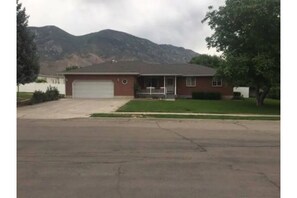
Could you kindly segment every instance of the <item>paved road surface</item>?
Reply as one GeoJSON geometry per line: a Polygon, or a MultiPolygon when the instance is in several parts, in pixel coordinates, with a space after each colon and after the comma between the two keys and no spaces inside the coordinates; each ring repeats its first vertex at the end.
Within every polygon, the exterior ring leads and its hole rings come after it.
{"type": "Polygon", "coordinates": [[[178,121],[162,120],[96,119],[86,119],[50,120],[18,120],[18,148],[17,185],[18,198],[96,198],[100,197],[109,198],[127,198],[168,197],[172,198],[197,197],[207,198],[218,197],[239,197],[266,198],[280,197],[280,128],[278,121],[226,121],[212,120],[178,121]]]}

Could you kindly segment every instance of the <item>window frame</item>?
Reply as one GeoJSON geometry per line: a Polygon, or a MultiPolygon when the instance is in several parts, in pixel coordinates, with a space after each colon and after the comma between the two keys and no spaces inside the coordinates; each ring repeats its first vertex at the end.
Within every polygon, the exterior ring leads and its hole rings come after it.
{"type": "Polygon", "coordinates": [[[197,86],[197,82],[196,77],[192,76],[188,76],[190,77],[186,77],[186,87],[196,87],[197,86]],[[189,80],[188,80],[189,78],[191,83],[189,85],[189,80]],[[194,78],[194,82],[193,80],[194,78]]]}
{"type": "Polygon", "coordinates": [[[213,78],[212,81],[212,87],[222,87],[223,85],[223,80],[219,78],[220,79],[216,78],[213,78]]]}

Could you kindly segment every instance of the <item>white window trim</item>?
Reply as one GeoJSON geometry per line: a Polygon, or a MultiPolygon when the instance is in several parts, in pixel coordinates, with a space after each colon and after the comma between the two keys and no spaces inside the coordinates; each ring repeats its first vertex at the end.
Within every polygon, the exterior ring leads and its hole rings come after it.
{"type": "Polygon", "coordinates": [[[196,83],[197,85],[196,81],[196,77],[192,77],[186,77],[186,87],[196,87],[196,83]],[[188,84],[188,79],[191,78],[191,83],[192,81],[193,78],[194,78],[194,84],[188,84]]]}
{"type": "Polygon", "coordinates": [[[222,87],[223,85],[223,80],[221,79],[217,80],[219,79],[213,79],[212,82],[212,87],[222,87]],[[217,82],[220,82],[220,84],[219,86],[217,82]],[[215,81],[215,85],[214,83],[215,81]]]}

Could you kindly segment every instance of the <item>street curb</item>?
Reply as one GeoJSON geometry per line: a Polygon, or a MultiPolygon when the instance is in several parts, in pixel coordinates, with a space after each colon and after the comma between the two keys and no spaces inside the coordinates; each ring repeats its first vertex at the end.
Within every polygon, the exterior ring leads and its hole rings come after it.
{"type": "Polygon", "coordinates": [[[128,115],[178,115],[195,116],[225,116],[242,117],[275,117],[277,118],[281,116],[279,115],[274,115],[256,114],[224,114],[206,113],[175,113],[169,112],[171,113],[163,112],[111,112],[110,114],[128,115]]]}

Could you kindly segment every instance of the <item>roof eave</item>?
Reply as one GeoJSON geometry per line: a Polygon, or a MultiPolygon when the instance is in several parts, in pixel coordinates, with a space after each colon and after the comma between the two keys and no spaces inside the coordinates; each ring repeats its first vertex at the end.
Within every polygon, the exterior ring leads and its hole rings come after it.
{"type": "Polygon", "coordinates": [[[200,74],[196,75],[194,74],[190,74],[188,75],[183,75],[181,76],[188,77],[194,77],[192,76],[200,77],[204,77],[215,76],[215,74],[200,74]]]}
{"type": "Polygon", "coordinates": [[[64,72],[66,73],[61,73],[59,74],[66,75],[139,75],[139,73],[135,72],[120,72],[122,73],[114,72],[105,72],[107,73],[103,72],[66,72],[68,73],[64,72]]]}
{"type": "Polygon", "coordinates": [[[213,76],[216,74],[170,74],[166,73],[162,74],[141,74],[137,72],[120,72],[122,73],[116,72],[66,72],[62,73],[58,73],[64,75],[131,75],[148,76],[180,76],[189,77],[193,76],[202,77],[213,76]]]}
{"type": "Polygon", "coordinates": [[[194,76],[201,77],[213,76],[216,74],[140,74],[140,76],[177,76],[192,77],[194,76]]]}

